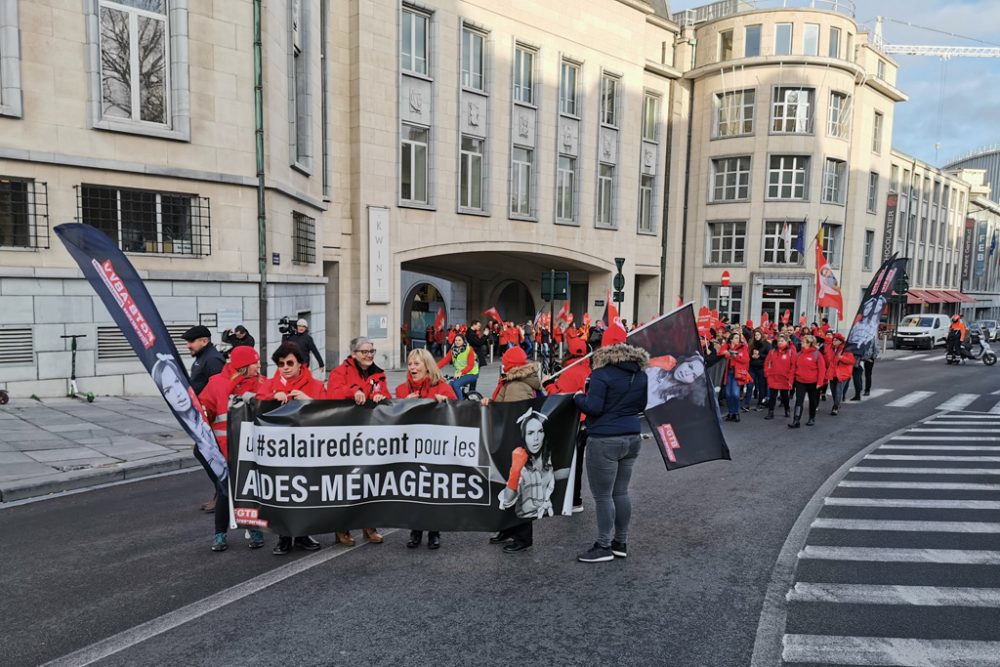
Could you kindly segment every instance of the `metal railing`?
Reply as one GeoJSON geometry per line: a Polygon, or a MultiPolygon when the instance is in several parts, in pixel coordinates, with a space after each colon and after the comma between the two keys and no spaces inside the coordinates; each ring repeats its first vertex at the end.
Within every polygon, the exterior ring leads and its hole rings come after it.
{"type": "Polygon", "coordinates": [[[674,13],[671,18],[681,27],[697,25],[742,13],[765,9],[801,9],[805,8],[831,11],[855,18],[855,3],[851,0],[720,0],[716,2],[674,13]]]}

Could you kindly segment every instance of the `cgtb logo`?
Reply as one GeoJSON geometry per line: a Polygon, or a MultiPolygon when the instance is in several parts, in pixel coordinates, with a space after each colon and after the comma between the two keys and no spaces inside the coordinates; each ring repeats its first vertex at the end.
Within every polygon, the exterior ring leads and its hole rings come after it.
{"type": "Polygon", "coordinates": [[[238,521],[253,521],[258,519],[258,509],[254,508],[235,508],[235,515],[238,521]]]}

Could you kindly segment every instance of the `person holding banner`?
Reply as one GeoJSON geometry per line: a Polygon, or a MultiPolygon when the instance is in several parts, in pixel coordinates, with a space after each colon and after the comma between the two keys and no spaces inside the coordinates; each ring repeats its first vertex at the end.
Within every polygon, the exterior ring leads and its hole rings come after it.
{"type": "MultiPolygon", "coordinates": [[[[223,455],[228,458],[228,411],[231,396],[255,395],[261,384],[259,373],[259,355],[253,347],[237,346],[230,352],[230,360],[221,373],[211,377],[208,384],[199,397],[223,455]]],[[[228,492],[216,503],[214,511],[215,529],[212,551],[217,552],[225,551],[228,547],[226,540],[229,521],[228,492]]],[[[264,536],[260,530],[251,529],[249,547],[254,550],[264,546],[264,536]]],[[[227,485],[222,484],[221,489],[228,491],[227,485]]]]}
{"type": "MultiPolygon", "coordinates": [[[[438,367],[429,351],[425,349],[414,349],[407,356],[407,380],[396,388],[395,394],[398,399],[434,399],[440,403],[449,400],[457,400],[457,395],[450,385],[444,380],[438,367]]],[[[410,548],[416,548],[420,545],[423,535],[423,530],[411,530],[406,546],[410,548]]],[[[440,531],[428,531],[428,549],[435,550],[440,547],[440,531]]]]}
{"type": "Polygon", "coordinates": [[[801,349],[796,358],[794,379],[795,403],[793,421],[788,428],[800,428],[800,420],[803,412],[805,396],[809,397],[809,418],[806,425],[811,426],[815,424],[815,417],[819,400],[819,387],[825,382],[826,374],[826,364],[823,356],[815,346],[817,340],[810,334],[802,336],[801,349]]]}

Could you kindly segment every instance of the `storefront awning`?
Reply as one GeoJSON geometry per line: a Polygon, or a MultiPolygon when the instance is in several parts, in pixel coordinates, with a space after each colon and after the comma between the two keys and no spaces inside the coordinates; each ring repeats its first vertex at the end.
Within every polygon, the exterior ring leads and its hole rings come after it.
{"type": "Polygon", "coordinates": [[[921,305],[926,303],[921,297],[915,294],[915,290],[909,290],[906,295],[907,299],[907,305],[921,305]]]}
{"type": "Polygon", "coordinates": [[[935,294],[930,290],[914,289],[910,289],[908,292],[909,295],[913,295],[920,299],[920,303],[935,304],[944,303],[945,299],[935,294]]]}
{"type": "Polygon", "coordinates": [[[955,303],[959,300],[954,296],[950,290],[925,290],[928,294],[932,294],[940,300],[936,303],[955,303]]]}
{"type": "Polygon", "coordinates": [[[943,292],[947,294],[953,298],[953,302],[958,303],[976,303],[976,299],[957,290],[943,290],[943,292]]]}

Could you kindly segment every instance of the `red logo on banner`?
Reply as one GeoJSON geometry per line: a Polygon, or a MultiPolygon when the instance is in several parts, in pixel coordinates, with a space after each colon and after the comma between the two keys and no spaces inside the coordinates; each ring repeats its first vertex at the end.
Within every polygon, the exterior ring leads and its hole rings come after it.
{"type": "Polygon", "coordinates": [[[145,349],[149,349],[155,344],[156,338],[143,315],[115,271],[110,259],[100,264],[95,260],[91,260],[95,268],[121,309],[125,314],[143,345],[145,349]]]}
{"type": "Polygon", "coordinates": [[[665,454],[670,462],[675,463],[677,460],[674,451],[680,448],[680,444],[672,427],[670,424],[664,424],[657,427],[665,454]]]}
{"type": "Polygon", "coordinates": [[[258,509],[254,508],[235,508],[234,511],[235,515],[238,520],[254,520],[258,519],[258,509]]]}

